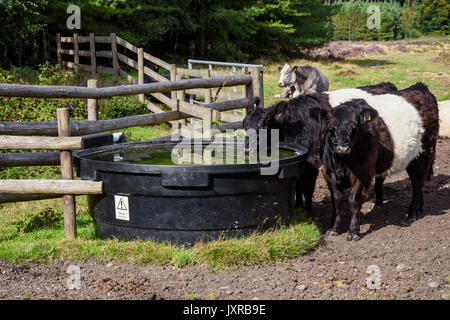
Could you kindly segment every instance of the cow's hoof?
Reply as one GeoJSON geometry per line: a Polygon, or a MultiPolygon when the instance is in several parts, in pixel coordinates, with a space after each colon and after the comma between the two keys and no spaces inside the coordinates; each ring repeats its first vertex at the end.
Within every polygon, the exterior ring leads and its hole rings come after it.
{"type": "Polygon", "coordinates": [[[413,222],[417,220],[418,220],[418,216],[415,214],[413,215],[408,215],[407,218],[408,222],[413,222]]]}
{"type": "Polygon", "coordinates": [[[349,233],[347,239],[347,241],[356,242],[360,240],[360,236],[357,234],[355,234],[349,233]]]}
{"type": "Polygon", "coordinates": [[[331,229],[327,231],[325,235],[328,236],[337,236],[338,234],[339,233],[331,229]]]}

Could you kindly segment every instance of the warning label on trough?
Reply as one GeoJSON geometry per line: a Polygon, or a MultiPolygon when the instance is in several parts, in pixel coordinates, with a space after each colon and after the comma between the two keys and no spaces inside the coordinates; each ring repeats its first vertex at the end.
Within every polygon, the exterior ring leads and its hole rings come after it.
{"type": "Polygon", "coordinates": [[[115,195],[115,211],[116,219],[129,221],[129,206],[128,197],[115,195]]]}

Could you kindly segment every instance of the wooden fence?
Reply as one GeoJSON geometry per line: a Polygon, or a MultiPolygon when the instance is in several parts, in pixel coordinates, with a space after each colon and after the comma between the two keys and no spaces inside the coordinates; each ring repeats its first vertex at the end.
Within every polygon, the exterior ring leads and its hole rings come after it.
{"type": "MultiPolygon", "coordinates": [[[[0,150],[16,150],[20,149],[31,150],[41,149],[52,150],[59,150],[59,162],[61,166],[61,180],[0,180],[0,202],[8,202],[52,198],[56,195],[63,195],[64,203],[64,222],[66,239],[72,239],[76,237],[76,216],[75,195],[86,194],[97,194],[102,193],[102,183],[98,182],[74,180],[71,151],[83,148],[81,135],[90,134],[136,126],[152,125],[169,121],[176,121],[193,117],[200,117],[203,121],[203,134],[204,138],[210,138],[212,123],[223,119],[222,112],[241,108],[247,108],[253,103],[254,89],[254,82],[252,77],[247,75],[240,75],[222,78],[208,78],[192,79],[100,88],[93,86],[84,87],[44,86],[8,84],[0,84],[0,96],[9,97],[56,98],[88,98],[88,109],[100,99],[114,96],[137,95],[153,93],[161,94],[165,92],[183,91],[193,89],[206,89],[243,85],[245,89],[246,97],[234,100],[198,105],[183,103],[176,98],[176,108],[170,111],[105,120],[98,120],[94,110],[93,120],[75,121],[69,121],[69,109],[57,109],[57,121],[31,122],[0,122],[0,150]]],[[[5,162],[7,166],[46,165],[53,165],[58,163],[54,152],[48,153],[14,153],[0,154],[0,164],[5,162]]]]}
{"type": "MultiPolygon", "coordinates": [[[[92,32],[87,36],[76,35],[63,37],[59,34],[45,38],[47,42],[43,47],[55,52],[57,63],[61,66],[74,69],[82,68],[91,72],[92,78],[96,78],[98,73],[104,73],[113,75],[115,80],[119,80],[120,75],[133,84],[144,84],[145,75],[158,82],[174,81],[189,78],[204,78],[225,77],[239,73],[205,69],[189,69],[177,67],[147,53],[113,33],[108,36],[97,36],[92,32]],[[159,68],[165,69],[169,79],[147,66],[148,62],[159,68]],[[109,44],[109,50],[96,50],[96,44],[109,44]],[[108,66],[99,65],[97,58],[108,58],[108,66]],[[80,50],[79,46],[84,43],[89,44],[89,50],[80,50]],[[80,63],[80,57],[87,57],[90,64],[80,63]],[[137,79],[125,70],[137,70],[137,79]],[[71,49],[63,48],[63,44],[71,49]]],[[[216,89],[208,88],[195,88],[179,91],[172,91],[170,97],[166,96],[159,92],[149,92],[152,96],[168,109],[175,110],[181,107],[192,109],[194,104],[185,101],[186,94],[192,94],[204,96],[204,104],[212,104],[214,97],[222,99],[231,100],[247,97],[245,87],[240,92],[225,91],[220,87],[216,89]]],[[[146,104],[147,108],[155,113],[165,112],[164,108],[146,99],[144,94],[139,94],[140,101],[146,104]]],[[[255,86],[261,86],[258,68],[248,68],[242,70],[242,74],[248,74],[252,76],[255,86]]],[[[243,117],[228,113],[221,113],[218,120],[229,122],[241,121],[243,117]]],[[[186,123],[179,121],[171,121],[173,131],[180,129],[186,123]]],[[[92,100],[90,110],[96,109],[96,102],[92,100]]],[[[94,111],[92,111],[92,115],[89,119],[96,120],[94,111]]],[[[94,79],[89,86],[96,87],[96,83],[94,79]]],[[[193,116],[204,119],[202,115],[198,113],[193,116]]],[[[242,113],[245,117],[245,109],[242,113]]]]}

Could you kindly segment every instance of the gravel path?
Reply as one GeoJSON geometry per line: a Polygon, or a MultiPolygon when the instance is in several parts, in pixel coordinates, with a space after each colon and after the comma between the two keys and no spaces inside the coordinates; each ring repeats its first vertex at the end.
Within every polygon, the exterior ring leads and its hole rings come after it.
{"type": "MultiPolygon", "coordinates": [[[[16,265],[0,259],[0,298],[11,299],[29,298],[34,299],[185,299],[188,293],[199,299],[223,298],[234,299],[415,299],[450,299],[450,139],[439,139],[434,179],[425,186],[425,216],[412,223],[407,223],[404,217],[411,197],[410,185],[406,172],[390,178],[385,183],[386,200],[383,209],[372,212],[370,203],[364,204],[361,222],[362,239],[356,243],[347,243],[345,234],[331,238],[325,238],[317,250],[297,259],[215,274],[204,265],[180,269],[169,267],[137,266],[114,262],[94,260],[72,263],[80,268],[80,289],[69,290],[66,285],[70,275],[67,270],[71,263],[60,261],[54,263],[30,265],[16,265]]],[[[322,231],[326,231],[331,211],[329,195],[322,177],[316,187],[315,202],[316,221],[322,231]]],[[[348,220],[344,220],[343,226],[348,226],[348,220]]]]}

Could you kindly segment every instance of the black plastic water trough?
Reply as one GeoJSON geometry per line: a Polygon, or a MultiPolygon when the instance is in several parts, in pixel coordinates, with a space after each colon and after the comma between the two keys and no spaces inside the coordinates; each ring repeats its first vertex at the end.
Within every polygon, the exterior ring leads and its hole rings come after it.
{"type": "MultiPolygon", "coordinates": [[[[74,153],[74,164],[79,176],[83,179],[103,181],[104,191],[103,195],[88,195],[89,207],[95,221],[98,238],[116,238],[125,240],[148,239],[178,243],[190,243],[213,240],[223,235],[229,237],[237,237],[250,234],[256,230],[264,230],[280,223],[287,223],[295,204],[294,199],[296,179],[303,169],[303,163],[308,150],[297,145],[280,144],[280,152],[284,151],[285,157],[270,163],[278,162],[279,168],[274,175],[261,175],[261,168],[268,167],[268,163],[197,165],[184,165],[138,164],[126,160],[127,154],[145,151],[156,152],[162,148],[173,148],[179,142],[167,141],[151,141],[104,146],[85,150],[74,153]]],[[[226,140],[239,148],[243,147],[244,139],[226,140]]]]}

